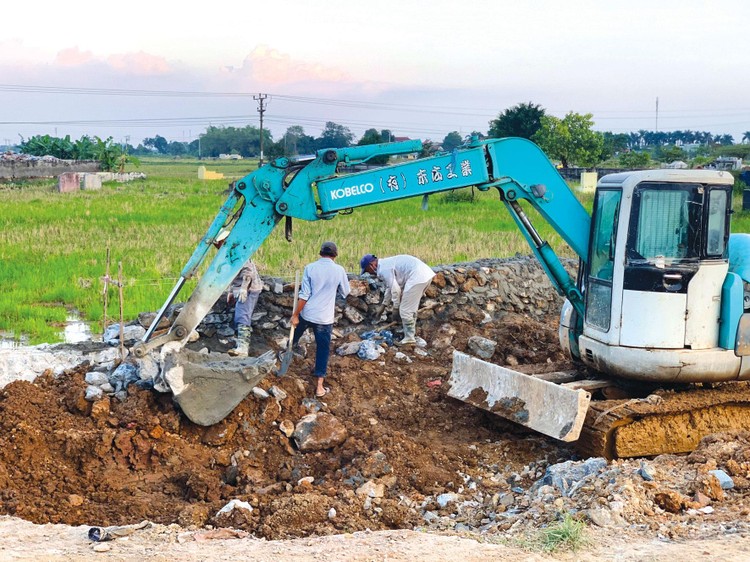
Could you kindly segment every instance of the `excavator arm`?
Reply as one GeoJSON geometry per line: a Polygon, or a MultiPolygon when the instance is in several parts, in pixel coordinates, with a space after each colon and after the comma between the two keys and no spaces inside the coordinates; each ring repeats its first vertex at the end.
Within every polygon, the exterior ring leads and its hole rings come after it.
{"type": "MultiPolygon", "coordinates": [[[[241,268],[284,217],[312,221],[334,218],[338,213],[364,206],[473,186],[484,191],[495,188],[537,256],[557,291],[568,299],[582,317],[583,300],[578,289],[554,252],[533,227],[520,202],[525,200],[554,228],[582,260],[587,260],[590,217],[545,155],[535,144],[524,139],[508,138],[472,142],[454,151],[365,171],[346,173],[355,165],[377,156],[416,153],[423,147],[420,140],[318,151],[314,159],[303,161],[279,158],[234,183],[231,193],[183,270],[177,283],[143,339],[132,350],[140,358],[150,350],[169,342],[184,344],[191,333],[230,284],[241,268]],[[154,330],[188,278],[194,276],[220,232],[228,228],[230,232],[167,333],[153,337],[154,330]]],[[[185,405],[181,404],[189,417],[193,418],[185,405]]]]}

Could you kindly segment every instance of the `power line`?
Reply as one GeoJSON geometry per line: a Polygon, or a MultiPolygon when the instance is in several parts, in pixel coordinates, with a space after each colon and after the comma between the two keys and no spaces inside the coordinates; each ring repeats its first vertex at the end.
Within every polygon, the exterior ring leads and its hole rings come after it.
{"type": "MultiPolygon", "coordinates": [[[[180,90],[111,89],[74,87],[40,86],[9,84],[0,84],[0,91],[13,92],[76,95],[128,96],[135,97],[141,96],[170,97],[202,97],[206,98],[225,97],[247,98],[255,95],[248,92],[215,92],[180,90]]],[[[397,110],[482,116],[487,112],[496,113],[498,108],[447,106],[433,106],[422,104],[412,104],[389,102],[377,102],[328,98],[322,98],[276,94],[263,94],[273,99],[299,103],[325,105],[337,107],[397,110]]],[[[660,109],[660,115],[672,113],[683,115],[697,113],[715,115],[718,111],[725,115],[727,111],[743,113],[750,113],[750,108],[723,108],[715,110],[695,109],[678,109],[670,110],[660,109]]],[[[588,110],[587,112],[600,115],[599,119],[611,119],[627,115],[640,114],[645,116],[654,114],[652,110],[644,109],[642,110],[588,110]],[[614,114],[614,117],[603,117],[608,114],[614,114]]],[[[547,108],[548,112],[555,113],[559,111],[547,108]]]]}
{"type": "MultiPolygon", "coordinates": [[[[265,96],[262,100],[273,99],[285,102],[327,106],[335,108],[357,109],[394,112],[420,113],[453,117],[490,120],[498,114],[497,109],[418,105],[413,104],[378,102],[273,94],[259,94],[265,96]]],[[[92,119],[0,121],[0,125],[13,126],[42,126],[103,125],[137,127],[170,127],[200,125],[221,125],[242,124],[254,120],[248,115],[232,115],[227,116],[118,119],[92,119]]],[[[114,89],[0,84],[0,92],[57,95],[126,96],[215,98],[252,98],[259,101],[255,94],[240,92],[203,92],[179,90],[114,89]]],[[[697,109],[659,110],[659,116],[663,122],[672,122],[682,119],[732,119],[732,122],[716,122],[690,126],[705,128],[732,127],[743,128],[750,125],[750,108],[723,108],[715,110],[697,109]]],[[[345,120],[349,125],[370,128],[406,129],[412,134],[443,134],[446,130],[467,129],[466,124],[432,122],[428,125],[395,119],[390,114],[387,118],[361,120],[333,117],[338,120],[345,120]]],[[[596,123],[653,116],[653,110],[613,110],[587,111],[593,114],[596,123]]],[[[296,125],[306,123],[312,126],[321,126],[333,118],[318,119],[285,115],[274,115],[266,120],[281,125],[296,125]]],[[[264,105],[259,110],[262,130],[265,109],[264,105]]],[[[615,130],[634,130],[630,127],[611,127],[615,130]]],[[[556,112],[547,110],[550,115],[556,112]]]]}

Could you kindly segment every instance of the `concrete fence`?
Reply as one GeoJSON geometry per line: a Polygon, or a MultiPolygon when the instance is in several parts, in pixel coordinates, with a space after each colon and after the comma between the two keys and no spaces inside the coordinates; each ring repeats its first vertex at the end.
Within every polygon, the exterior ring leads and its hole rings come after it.
{"type": "Polygon", "coordinates": [[[26,179],[48,177],[57,177],[64,173],[70,173],[97,172],[101,169],[99,161],[54,160],[56,161],[47,161],[39,159],[37,160],[0,160],[0,180],[26,179]]]}

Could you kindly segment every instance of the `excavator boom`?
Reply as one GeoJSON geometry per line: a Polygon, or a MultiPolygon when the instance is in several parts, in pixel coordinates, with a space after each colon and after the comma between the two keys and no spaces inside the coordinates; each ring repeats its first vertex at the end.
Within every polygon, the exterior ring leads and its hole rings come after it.
{"type": "MultiPolygon", "coordinates": [[[[376,156],[417,153],[422,149],[419,141],[319,150],[314,158],[302,161],[279,158],[239,180],[188,263],[158,315],[163,316],[187,279],[195,274],[222,230],[230,232],[167,333],[156,336],[151,328],[133,351],[138,356],[164,344],[162,353],[178,354],[190,334],[281,219],[326,220],[360,207],[473,186],[483,191],[494,188],[543,267],[556,291],[565,298],[559,340],[571,357],[604,374],[659,383],[671,377],[682,382],[719,382],[750,377],[750,313],[743,310],[743,288],[747,295],[746,255],[750,255],[750,241],[741,238],[729,245],[732,179],[717,172],[650,171],[606,176],[598,185],[592,218],[539,147],[524,138],[474,140],[454,151],[416,159],[410,156],[394,165],[356,171],[354,167],[376,156]],[[580,259],[579,277],[575,281],[534,226],[524,207],[530,205],[560,236],[580,259]],[[671,328],[659,329],[656,323],[643,322],[644,314],[656,315],[671,328]]],[[[632,451],[625,426],[635,419],[648,418],[649,427],[659,426],[662,413],[659,403],[641,402],[599,410],[589,404],[593,393],[611,385],[611,380],[569,379],[569,373],[541,373],[533,377],[456,352],[448,394],[562,441],[576,441],[581,433],[601,435],[602,451],[632,451]]],[[[226,416],[271,369],[268,356],[233,366],[232,362],[184,360],[172,358],[166,379],[184,413],[198,424],[212,424],[226,416]]],[[[677,402],[672,415],[683,415],[677,402]]]]}
{"type": "MultiPolygon", "coordinates": [[[[286,158],[276,159],[234,183],[231,193],[183,270],[177,283],[144,337],[133,349],[135,356],[144,356],[148,351],[174,341],[164,349],[178,354],[190,335],[247,261],[284,217],[312,221],[334,218],[338,213],[364,206],[473,186],[481,190],[496,188],[559,292],[583,313],[583,299],[574,282],[547,243],[542,240],[519,205],[519,201],[526,200],[560,233],[582,260],[586,260],[590,218],[543,152],[534,144],[524,139],[495,139],[484,141],[476,140],[454,151],[418,159],[409,158],[398,164],[352,173],[353,166],[376,156],[418,153],[422,147],[421,141],[413,141],[320,150],[314,159],[299,162],[286,158]],[[194,276],[221,232],[228,230],[229,234],[199,280],[195,289],[166,333],[155,335],[155,327],[166,313],[187,279],[194,276]]],[[[168,381],[185,414],[196,423],[213,423],[228,413],[226,407],[219,408],[217,396],[223,395],[227,404],[235,405],[249,393],[256,380],[227,369],[207,369],[193,366],[193,361],[172,358],[168,381]]]]}

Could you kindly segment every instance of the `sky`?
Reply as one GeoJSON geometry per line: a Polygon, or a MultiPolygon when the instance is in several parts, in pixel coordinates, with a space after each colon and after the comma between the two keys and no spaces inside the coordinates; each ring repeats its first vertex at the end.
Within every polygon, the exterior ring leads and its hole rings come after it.
{"type": "Polygon", "coordinates": [[[171,2],[132,0],[118,5],[84,0],[4,3],[0,33],[0,144],[14,143],[37,134],[108,137],[135,145],[158,134],[172,141],[192,141],[209,126],[260,126],[257,96],[265,95],[264,125],[278,141],[290,125],[301,125],[309,136],[319,136],[328,120],[349,127],[357,140],[368,128],[388,129],[398,136],[441,141],[448,132],[486,132],[490,121],[507,108],[529,102],[540,105],[549,114],[562,118],[567,112],[592,113],[596,130],[618,133],[642,129],[666,131],[686,129],[733,135],[736,143],[750,127],[750,3],[745,0],[510,1],[502,0],[427,1],[253,0],[175,4],[171,2]]]}

